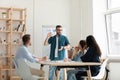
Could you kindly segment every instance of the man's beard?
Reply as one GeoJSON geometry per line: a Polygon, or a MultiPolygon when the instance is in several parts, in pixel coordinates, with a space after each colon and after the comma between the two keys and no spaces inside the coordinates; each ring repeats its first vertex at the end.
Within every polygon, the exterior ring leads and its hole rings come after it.
{"type": "Polygon", "coordinates": [[[58,36],[62,35],[60,34],[62,33],[57,33],[58,36]]]}

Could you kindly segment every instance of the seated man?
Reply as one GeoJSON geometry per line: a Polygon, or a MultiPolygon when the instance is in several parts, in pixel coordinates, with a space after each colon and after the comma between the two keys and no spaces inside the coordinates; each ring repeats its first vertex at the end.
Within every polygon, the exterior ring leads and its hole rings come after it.
{"type": "MultiPolygon", "coordinates": [[[[29,52],[28,47],[31,46],[31,41],[30,36],[31,35],[27,34],[22,37],[23,45],[19,47],[17,51],[15,57],[15,61],[17,65],[17,61],[18,59],[22,59],[26,62],[27,61],[34,63],[40,63],[38,62],[43,61],[47,59],[47,57],[40,58],[33,55],[29,52]]],[[[43,77],[45,76],[44,73],[44,71],[37,69],[32,68],[30,67],[31,72],[34,76],[35,75],[43,77]]]]}

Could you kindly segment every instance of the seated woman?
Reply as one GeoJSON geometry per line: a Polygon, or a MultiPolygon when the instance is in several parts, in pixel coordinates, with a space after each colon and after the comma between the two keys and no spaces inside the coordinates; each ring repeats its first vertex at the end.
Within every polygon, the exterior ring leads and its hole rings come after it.
{"type": "MultiPolygon", "coordinates": [[[[92,35],[90,35],[86,38],[87,50],[86,54],[84,54],[81,58],[82,61],[85,62],[100,62],[99,56],[100,58],[101,54],[101,51],[95,39],[92,35]]],[[[100,66],[91,66],[90,69],[91,70],[91,74],[92,76],[96,76],[99,72],[100,66]]],[[[87,72],[85,71],[78,71],[76,74],[76,79],[79,80],[83,80],[81,76],[87,76],[87,72]]]]}
{"type": "Polygon", "coordinates": [[[72,61],[81,61],[80,57],[83,55],[84,55],[85,51],[85,47],[86,43],[85,40],[81,40],[78,45],[78,46],[75,47],[73,52],[72,61]]]}
{"type": "MultiPolygon", "coordinates": [[[[70,60],[75,61],[81,61],[80,57],[83,55],[84,55],[85,51],[85,47],[86,43],[85,40],[82,40],[80,41],[78,46],[74,48],[74,50],[72,54],[73,54],[72,57],[72,59],[70,60]]],[[[78,71],[78,69],[75,69],[67,71],[67,80],[76,80],[75,73],[79,72],[78,71]]],[[[82,68],[81,70],[83,70],[82,68]]]]}

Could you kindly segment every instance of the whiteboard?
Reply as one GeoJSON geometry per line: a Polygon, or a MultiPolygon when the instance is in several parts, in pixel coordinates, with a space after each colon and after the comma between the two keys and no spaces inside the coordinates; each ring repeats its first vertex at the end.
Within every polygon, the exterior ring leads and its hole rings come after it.
{"type": "MultiPolygon", "coordinates": [[[[44,46],[44,42],[46,38],[48,33],[51,32],[52,32],[53,37],[56,33],[56,26],[52,25],[42,25],[42,56],[50,56],[50,45],[46,46],[44,46]]],[[[66,29],[64,27],[63,30],[62,34],[65,35],[66,35],[66,29]]],[[[66,56],[67,56],[67,55],[66,54],[66,56]]]]}

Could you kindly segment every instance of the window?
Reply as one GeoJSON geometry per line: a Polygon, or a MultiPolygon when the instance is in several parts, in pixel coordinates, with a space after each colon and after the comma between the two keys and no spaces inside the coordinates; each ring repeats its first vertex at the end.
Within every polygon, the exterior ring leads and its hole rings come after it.
{"type": "Polygon", "coordinates": [[[108,7],[109,9],[113,8],[117,8],[120,7],[120,0],[108,0],[108,7]]]}
{"type": "Polygon", "coordinates": [[[106,23],[106,28],[107,26],[106,30],[107,29],[108,43],[109,49],[109,53],[113,55],[120,55],[120,0],[109,0],[108,3],[108,10],[105,15],[106,23]],[[112,8],[116,8],[117,9],[112,9],[112,8]]]}

